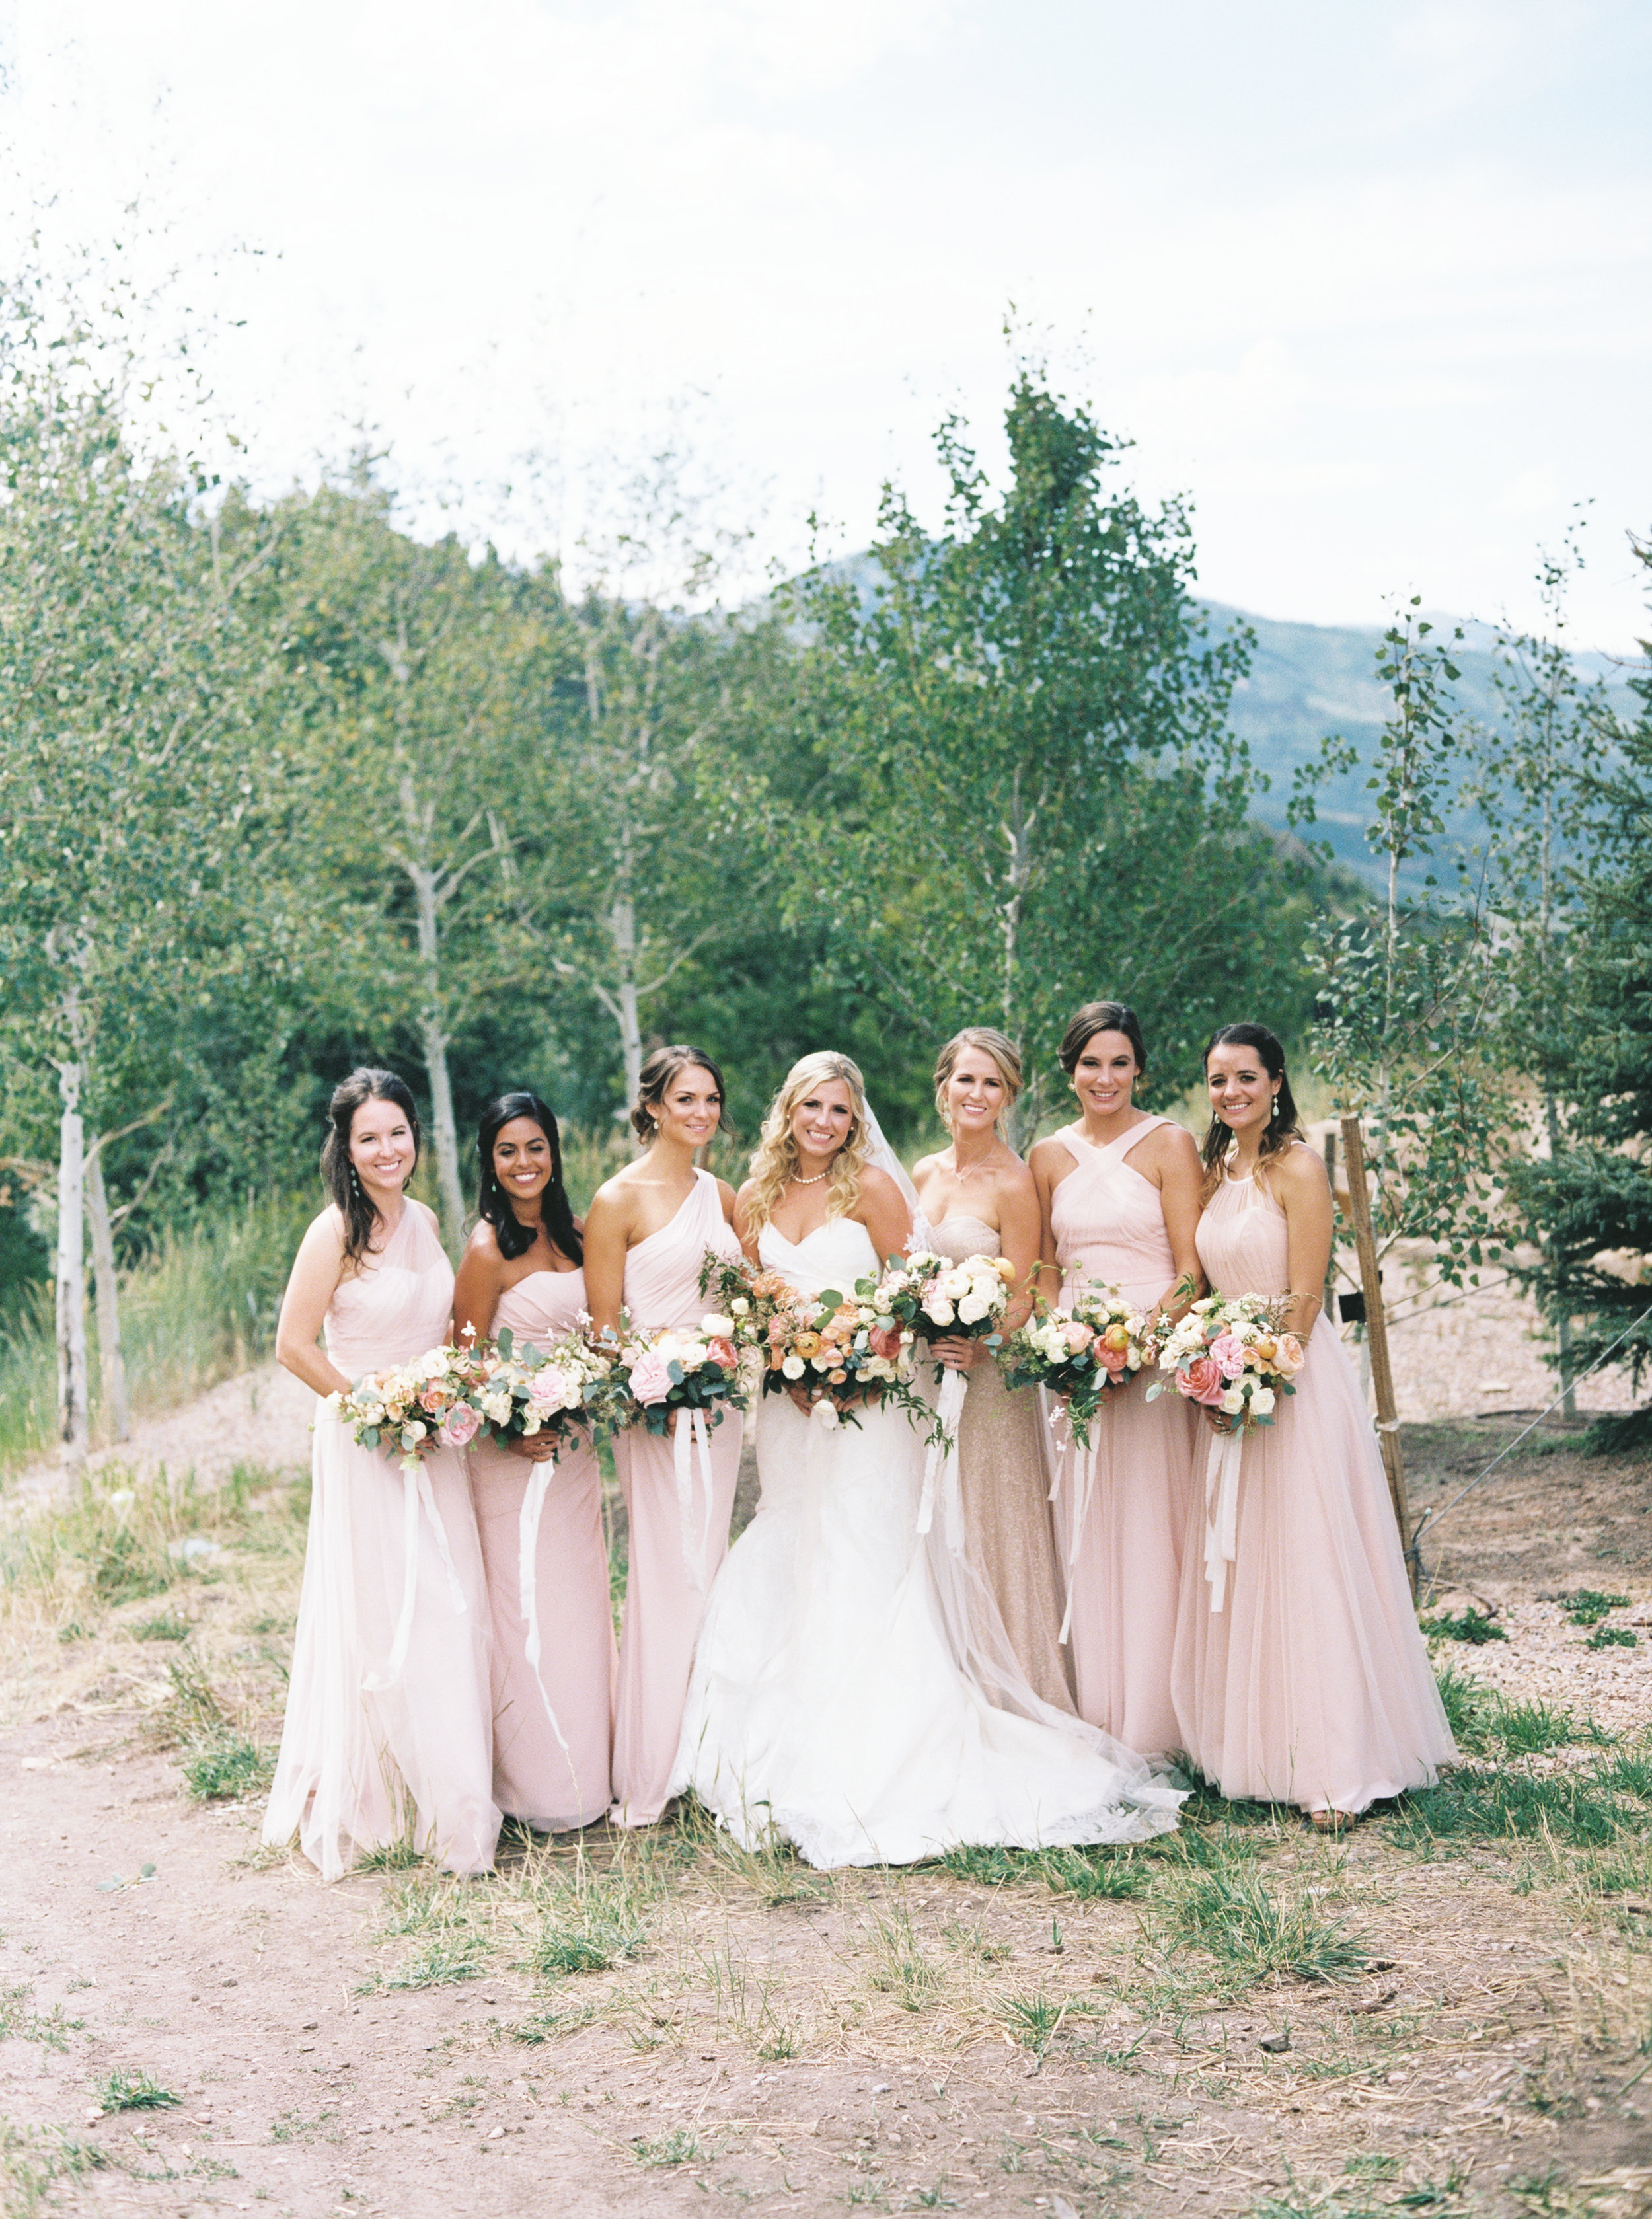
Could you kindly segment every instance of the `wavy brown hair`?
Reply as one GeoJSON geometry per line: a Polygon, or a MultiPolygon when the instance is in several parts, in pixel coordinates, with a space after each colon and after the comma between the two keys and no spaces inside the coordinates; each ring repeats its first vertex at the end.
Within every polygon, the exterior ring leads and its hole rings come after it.
{"type": "MultiPolygon", "coordinates": [[[[1219,1028],[1211,1036],[1202,1056],[1202,1072],[1207,1072],[1210,1054],[1220,1044],[1252,1048],[1270,1076],[1280,1079],[1276,1111],[1263,1135],[1258,1152],[1258,1172],[1269,1158],[1280,1154],[1289,1142],[1307,1139],[1290,1087],[1282,1046],[1270,1029],[1254,1022],[1242,1022],[1219,1028]]],[[[1206,1173],[1203,1196],[1208,1199],[1220,1183],[1227,1154],[1234,1137],[1231,1128],[1213,1114],[1201,1152],[1206,1173]]]]}
{"type": "Polygon", "coordinates": [[[368,1101],[381,1100],[394,1103],[407,1118],[414,1142],[416,1168],[421,1141],[420,1123],[412,1091],[398,1075],[379,1067],[360,1067],[336,1087],[328,1104],[329,1128],[320,1154],[320,1170],[332,1198],[343,1215],[345,1233],[344,1255],[351,1265],[359,1266],[380,1221],[378,1211],[354,1174],[349,1149],[354,1116],[368,1101]]]}
{"type": "Polygon", "coordinates": [[[820,1051],[803,1057],[792,1066],[766,1116],[750,1169],[755,1191],[747,1206],[748,1221],[755,1232],[768,1222],[786,1183],[800,1172],[800,1160],[791,1128],[794,1110],[813,1088],[828,1082],[842,1083],[850,1092],[854,1119],[848,1141],[832,1161],[825,1195],[829,1219],[849,1214],[860,1199],[862,1172],[867,1162],[867,1116],[863,1076],[853,1060],[832,1051],[820,1051]]]}
{"type": "Polygon", "coordinates": [[[697,1067],[705,1070],[715,1082],[719,1099],[718,1133],[736,1137],[727,1116],[727,1090],[720,1066],[704,1051],[686,1044],[672,1044],[654,1049],[643,1065],[639,1074],[638,1097],[630,1112],[630,1122],[640,1141],[648,1144],[656,1136],[658,1120],[651,1112],[658,1108],[674,1079],[684,1068],[697,1067]]]}

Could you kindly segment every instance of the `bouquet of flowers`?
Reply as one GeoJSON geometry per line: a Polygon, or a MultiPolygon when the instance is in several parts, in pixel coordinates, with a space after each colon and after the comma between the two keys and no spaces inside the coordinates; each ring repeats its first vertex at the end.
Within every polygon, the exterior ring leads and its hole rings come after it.
{"type": "Polygon", "coordinates": [[[1305,1352],[1296,1337],[1278,1329],[1282,1302],[1252,1295],[1227,1296],[1214,1292],[1200,1300],[1158,1339],[1158,1367],[1171,1377],[1156,1380],[1147,1391],[1150,1400],[1173,1387],[1187,1399],[1237,1421],[1236,1431],[1274,1424],[1278,1397],[1295,1395],[1294,1378],[1305,1363],[1305,1352]]]}
{"type": "Polygon", "coordinates": [[[473,1439],[484,1420],[480,1401],[481,1374],[476,1353],[471,1349],[444,1345],[410,1362],[367,1377],[326,1398],[327,1406],[350,1430],[357,1445],[395,1455],[404,1473],[415,1472],[423,1456],[438,1445],[462,1449],[473,1439]]]}
{"type": "Polygon", "coordinates": [[[873,1396],[929,1419],[929,1413],[913,1389],[912,1334],[868,1297],[868,1281],[850,1298],[832,1289],[813,1296],[780,1282],[780,1292],[768,1301],[762,1330],[765,1362],[761,1384],[765,1393],[781,1393],[801,1386],[823,1424],[859,1423],[855,1407],[873,1396]]]}
{"type": "Polygon", "coordinates": [[[1152,1359],[1155,1346],[1144,1315],[1112,1288],[1092,1284],[1065,1306],[1044,1306],[1010,1337],[997,1357],[1008,1387],[1044,1386],[1066,1398],[1067,1420],[1079,1446],[1089,1449],[1090,1422],[1107,1395],[1126,1388],[1152,1359]]]}
{"type": "Polygon", "coordinates": [[[797,1298],[796,1291],[781,1275],[759,1268],[742,1255],[734,1259],[709,1249],[703,1262],[699,1284],[702,1296],[712,1296],[717,1304],[713,1315],[739,1351],[755,1350],[767,1353],[769,1346],[768,1328],[773,1318],[797,1298]]]}
{"type": "Polygon", "coordinates": [[[742,1408],[746,1402],[732,1319],[715,1312],[703,1316],[699,1329],[668,1328],[633,1334],[624,1341],[612,1361],[612,1422],[617,1427],[640,1424],[649,1433],[661,1436],[669,1432],[672,1411],[718,1414],[724,1407],[742,1408]]]}
{"type": "Polygon", "coordinates": [[[491,1343],[480,1345],[475,1353],[479,1377],[476,1402],[489,1433],[500,1443],[550,1434],[556,1442],[554,1461],[568,1445],[599,1441],[611,1428],[612,1399],[609,1388],[615,1361],[611,1354],[593,1347],[581,1331],[574,1328],[558,1338],[543,1352],[528,1342],[518,1349],[511,1327],[502,1327],[491,1343]]]}
{"type": "Polygon", "coordinates": [[[1015,1268],[1007,1259],[979,1253],[957,1262],[922,1250],[891,1264],[877,1282],[863,1282],[858,1291],[869,1297],[879,1316],[887,1315],[913,1336],[932,1341],[951,1338],[980,1338],[997,1346],[998,1322],[1009,1305],[1015,1268]]]}

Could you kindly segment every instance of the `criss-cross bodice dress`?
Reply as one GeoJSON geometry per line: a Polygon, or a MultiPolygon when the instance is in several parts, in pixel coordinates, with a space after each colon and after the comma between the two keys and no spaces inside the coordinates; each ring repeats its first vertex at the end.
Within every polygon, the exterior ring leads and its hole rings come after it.
{"type": "MultiPolygon", "coordinates": [[[[615,1444],[615,1464],[628,1514],[628,1573],[617,1684],[612,1762],[613,1819],[622,1825],[650,1825],[667,1803],[692,1660],[710,1588],[725,1554],[743,1441],[740,1414],[730,1411],[710,1429],[704,1468],[685,1434],[681,1479],[692,1499],[686,1514],[680,1498],[679,1444],[634,1426],[615,1444]]],[[[623,1300],[632,1325],[637,1328],[696,1327],[706,1307],[699,1280],[706,1252],[737,1258],[740,1246],[724,1215],[717,1182],[710,1172],[696,1169],[694,1187],[670,1221],[627,1252],[623,1300]]]]}
{"type": "MultiPolygon", "coordinates": [[[[738,1839],[753,1845],[775,1830],[817,1867],[914,1862],[963,1843],[1020,1844],[1141,1839],[1174,1825],[1178,1797],[1125,1750],[1110,1751],[1075,1718],[1065,1727],[996,1709],[960,1667],[943,1631],[927,1550],[915,1538],[923,1457],[920,1437],[900,1411],[867,1406],[856,1426],[829,1426],[780,1395],[763,1399],[756,1432],[762,1495],[755,1517],[732,1549],[714,1590],[695,1663],[673,1786],[693,1790],[738,1839]]],[[[766,1226],[759,1241],[762,1264],[809,1292],[849,1288],[879,1266],[872,1240],[857,1221],[838,1217],[795,1243],[766,1226]]]]}
{"type": "MultiPolygon", "coordinates": [[[[456,1450],[435,1449],[410,1482],[382,1451],[361,1449],[325,1402],[316,1411],[312,1452],[313,1487],[303,1580],[282,1744],[263,1833],[267,1843],[286,1843],[296,1830],[304,1851],[329,1879],[341,1874],[358,1854],[404,1838],[460,1874],[490,1869],[500,1818],[493,1798],[488,1617],[479,1544],[464,1461],[456,1450]]],[[[338,1286],[325,1319],[325,1346],[337,1369],[351,1380],[415,1358],[448,1339],[454,1277],[427,1209],[410,1200],[384,1246],[338,1286]]]]}
{"type": "MultiPolygon", "coordinates": [[[[609,1806],[612,1702],[617,1667],[597,1455],[589,1445],[564,1450],[555,1464],[537,1465],[480,1437],[468,1451],[492,1616],[495,1798],[505,1813],[544,1832],[595,1824],[609,1806]],[[525,1502],[531,1526],[534,1607],[542,1650],[537,1669],[529,1657],[522,1587],[525,1502]]],[[[578,1270],[532,1271],[500,1293],[491,1330],[510,1329],[519,1352],[529,1345],[543,1350],[577,1325],[586,1310],[585,1272],[578,1270]]]]}
{"type": "MultiPolygon", "coordinates": [[[[1431,1783],[1456,1751],[1417,1622],[1379,1451],[1351,1359],[1326,1319],[1314,1327],[1292,1396],[1280,1399],[1275,1423],[1245,1438],[1238,1489],[1234,1551],[1220,1609],[1214,1609],[1202,1555],[1206,1489],[1198,1490],[1184,1557],[1173,1690],[1184,1745],[1199,1768],[1227,1794],[1357,1813],[1376,1799],[1431,1783]]],[[[1210,1285],[1226,1294],[1284,1295],[1289,1287],[1286,1215],[1258,1178],[1227,1179],[1215,1190],[1199,1223],[1197,1249],[1210,1285]]],[[[1220,1445],[1204,1426],[1200,1476],[1220,1445]]]]}
{"type": "MultiPolygon", "coordinates": [[[[1174,1394],[1147,1402],[1141,1378],[1107,1399],[1091,1426],[1088,1453],[1069,1439],[1061,1451],[1056,1523],[1067,1567],[1070,1638],[1080,1715],[1133,1746],[1157,1755],[1174,1751],[1180,1742],[1170,1684],[1183,1545],[1191,1497],[1195,1420],[1185,1403],[1174,1394]]],[[[1112,1286],[1145,1311],[1165,1292],[1176,1273],[1158,1190],[1128,1161],[1135,1147],[1167,1120],[1153,1118],[1137,1123],[1105,1147],[1096,1147],[1073,1126],[1055,1134],[1076,1166],[1054,1186],[1051,1215],[1065,1302],[1090,1283],[1112,1286]]]]}

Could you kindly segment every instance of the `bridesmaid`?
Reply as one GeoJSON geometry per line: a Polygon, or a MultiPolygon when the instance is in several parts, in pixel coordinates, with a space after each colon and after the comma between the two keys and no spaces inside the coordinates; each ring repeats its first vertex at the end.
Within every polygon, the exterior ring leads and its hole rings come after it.
{"type": "MultiPolygon", "coordinates": [[[[568,1449],[551,1465],[552,1440],[541,1437],[502,1445],[481,1438],[469,1449],[471,1482],[487,1576],[493,1632],[494,1795],[506,1816],[546,1833],[592,1825],[606,1813],[610,1799],[611,1716],[616,1663],[598,1458],[589,1444],[568,1449]],[[522,1510],[531,1486],[537,1497],[533,1619],[542,1635],[537,1668],[529,1658],[520,1588],[522,1510]]],[[[531,1091],[504,1094],[484,1112],[478,1137],[481,1216],[460,1265],[455,1292],[455,1330],[483,1339],[508,1327],[519,1349],[531,1344],[542,1352],[579,1323],[587,1308],[581,1233],[564,1188],[556,1120],[548,1106],[531,1091]]]]}
{"type": "Polygon", "coordinates": [[[1282,1322],[1304,1347],[1305,1361],[1271,1427],[1257,1429],[1243,1443],[1234,1553],[1224,1607],[1215,1610],[1204,1573],[1204,1503],[1196,1501],[1183,1560],[1173,1690],[1186,1751],[1225,1796],[1299,1804],[1320,1831],[1332,1832],[1376,1800],[1430,1784],[1456,1753],[1419,1629],[1382,1462],[1353,1364],[1334,1331],[1314,1328],[1332,1239],[1332,1206],[1323,1163],[1303,1140],[1278,1039],[1263,1026],[1241,1022],[1218,1030],[1205,1054],[1213,1115],[1203,1153],[1209,1198],[1196,1235],[1203,1270],[1223,1293],[1288,1296],[1282,1322]]]}
{"type": "MultiPolygon", "coordinates": [[[[327,1879],[339,1877],[358,1854],[404,1839],[461,1875],[490,1871],[501,1816],[493,1799],[488,1613],[481,1558],[463,1461],[457,1450],[434,1448],[407,1479],[383,1451],[359,1449],[325,1401],[314,1418],[312,1497],[298,1624],[280,1754],[264,1828],[265,1843],[284,1844],[297,1830],[303,1849],[327,1879]]],[[[391,1072],[361,1068],[334,1091],[321,1164],[333,1201],[306,1232],[277,1323],[276,1358],[320,1397],[348,1388],[355,1377],[418,1358],[448,1337],[454,1279],[431,1211],[404,1191],[417,1161],[420,1131],[411,1092],[391,1072]]]]}
{"type": "MultiPolygon", "coordinates": [[[[943,1365],[967,1374],[967,1389],[957,1437],[967,1553],[988,1594],[986,1626],[977,1629],[989,1686],[992,1653],[1006,1644],[1022,1677],[1043,1701],[1071,1716],[1075,1708],[1066,1658],[1059,1638],[1061,1606],[1049,1509],[1046,1434],[1036,1394],[1007,1389],[990,1350],[978,1339],[937,1341],[933,1352],[943,1365]]],[[[1015,1266],[1014,1297],[1001,1329],[1011,1333],[1030,1313],[1040,1256],[1041,1224],[1038,1190],[1031,1172],[998,1133],[998,1121],[1022,1089],[1021,1054],[1000,1030],[978,1026],[960,1031],[941,1048],[934,1073],[937,1110],[952,1136],[950,1147],[918,1162],[912,1175],[936,1251],[957,1261],[971,1254],[1003,1255],[1015,1266]]]]}
{"type": "MultiPolygon", "coordinates": [[[[613,1820],[637,1828],[656,1822],[667,1801],[692,1658],[711,1584],[726,1553],[743,1434],[738,1414],[725,1414],[709,1433],[710,1501],[699,1456],[684,1443],[633,1427],[617,1440],[614,1456],[629,1521],[629,1569],[618,1668],[612,1760],[613,1820]],[[690,1507],[680,1506],[679,1461],[686,1465],[690,1507]]],[[[648,1152],[604,1184],[593,1202],[585,1229],[585,1264],[591,1314],[597,1332],[618,1332],[623,1307],[635,1328],[696,1327],[707,1305],[698,1282],[708,1248],[736,1259],[742,1252],[731,1224],[735,1197],[730,1185],[694,1164],[695,1153],[722,1129],[725,1091],[720,1070],[703,1051],[680,1045],[655,1049],[643,1066],[632,1122],[648,1152]]]]}
{"type": "MultiPolygon", "coordinates": [[[[1080,1716],[1134,1749],[1155,1756],[1177,1751],[1181,1738],[1171,1695],[1171,1669],[1183,1542],[1189,1514],[1196,1420],[1175,1395],[1148,1402],[1141,1378],[1106,1402],[1091,1426],[1089,1455],[1070,1440],[1059,1452],[1057,1528],[1065,1545],[1071,1652],[1080,1716]]],[[[1147,1115],[1133,1104],[1133,1088],[1146,1070],[1146,1046],[1133,1010],[1115,1001],[1086,1004],[1071,1019],[1058,1052],[1081,1105],[1081,1119],[1037,1144],[1029,1160],[1043,1206],[1043,1257],[1046,1275],[1059,1274],[1063,1301],[1093,1282],[1115,1287],[1145,1311],[1177,1314],[1198,1290],[1196,1240],[1202,1176],[1194,1139],[1171,1119],[1147,1115]]]]}

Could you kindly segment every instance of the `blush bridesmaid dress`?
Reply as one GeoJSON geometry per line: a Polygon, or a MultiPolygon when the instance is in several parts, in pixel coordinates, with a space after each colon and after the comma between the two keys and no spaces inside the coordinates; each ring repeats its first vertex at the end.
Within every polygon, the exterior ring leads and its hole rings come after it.
{"type": "MultiPolygon", "coordinates": [[[[279,1757],[263,1831],[266,1843],[285,1844],[297,1831],[303,1851],[329,1880],[341,1876],[359,1853],[407,1839],[457,1874],[490,1871],[501,1816],[493,1799],[488,1612],[479,1542],[464,1461],[456,1450],[433,1449],[408,1478],[383,1451],[362,1449],[325,1402],[317,1410],[313,1439],[313,1489],[294,1656],[279,1757]]],[[[428,1209],[410,1200],[382,1250],[338,1287],[324,1320],[329,1358],[351,1380],[416,1358],[449,1337],[454,1277],[428,1209]]]]}
{"type": "MultiPolygon", "coordinates": [[[[1351,1357],[1324,1320],[1311,1333],[1293,1397],[1280,1397],[1275,1423],[1245,1438],[1239,1480],[1235,1547],[1220,1609],[1214,1610],[1204,1565],[1205,1490],[1196,1500],[1185,1552],[1174,1676],[1175,1701],[1186,1752],[1224,1795],[1357,1814],[1376,1800],[1431,1784],[1456,1753],[1418,1625],[1379,1451],[1351,1357]]],[[[1223,1179],[1198,1225],[1197,1250],[1211,1285],[1226,1294],[1283,1295],[1289,1289],[1287,1222],[1282,1210],[1255,1177],[1223,1179]]],[[[1201,1425],[1215,1453],[1199,1457],[1200,1476],[1220,1453],[1220,1438],[1201,1425]]]]}
{"type": "MultiPolygon", "coordinates": [[[[698,1445],[630,1427],[615,1441],[616,1467],[629,1518],[629,1567],[619,1655],[612,1760],[612,1819],[622,1826],[640,1827],[657,1821],[669,1796],[691,1668],[711,1583],[725,1557],[742,1448],[742,1414],[727,1410],[710,1430],[705,1452],[710,1487],[698,1445]]],[[[708,1306],[698,1283],[706,1252],[736,1259],[740,1244],[723,1214],[717,1181],[697,1167],[693,1189],[670,1222],[628,1251],[622,1298],[635,1328],[697,1327],[708,1306]]],[[[686,1413],[677,1422],[686,1436],[686,1413]]]]}
{"type": "MultiPolygon", "coordinates": [[[[1183,1740],[1170,1688],[1183,1541],[1192,1495],[1196,1418],[1189,1406],[1174,1394],[1147,1402],[1146,1377],[1128,1388],[1108,1397],[1091,1425],[1090,1454],[1069,1439],[1059,1453],[1056,1525],[1067,1568],[1070,1639],[1079,1715],[1131,1748],[1158,1757],[1179,1750],[1183,1740]]],[[[1054,1134],[1077,1166],[1055,1186],[1051,1209],[1065,1303],[1093,1282],[1111,1287],[1145,1311],[1168,1290],[1176,1270],[1158,1191],[1127,1160],[1136,1146],[1169,1119],[1143,1119],[1104,1147],[1095,1146],[1074,1125],[1054,1134]]]]}
{"type": "MultiPolygon", "coordinates": [[[[543,1833],[594,1824],[609,1808],[612,1698],[617,1665],[602,1518],[600,1468],[593,1447],[566,1448],[555,1464],[535,1464],[480,1437],[468,1452],[487,1579],[493,1632],[494,1794],[505,1814],[543,1833]],[[521,1589],[522,1511],[531,1487],[540,1497],[532,1556],[534,1619],[540,1637],[537,1667],[531,1660],[521,1589]]],[[[584,1271],[534,1271],[500,1294],[491,1329],[510,1328],[519,1352],[529,1344],[543,1351],[578,1324],[587,1308],[584,1271]]]]}

